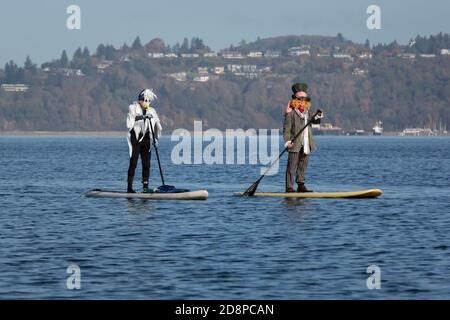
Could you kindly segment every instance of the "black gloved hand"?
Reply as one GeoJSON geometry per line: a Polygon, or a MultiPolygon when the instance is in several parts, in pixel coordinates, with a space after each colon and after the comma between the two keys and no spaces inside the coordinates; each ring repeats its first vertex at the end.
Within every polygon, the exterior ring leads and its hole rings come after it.
{"type": "Polygon", "coordinates": [[[139,115],[135,117],[135,121],[137,121],[144,120],[144,116],[139,115]]]}

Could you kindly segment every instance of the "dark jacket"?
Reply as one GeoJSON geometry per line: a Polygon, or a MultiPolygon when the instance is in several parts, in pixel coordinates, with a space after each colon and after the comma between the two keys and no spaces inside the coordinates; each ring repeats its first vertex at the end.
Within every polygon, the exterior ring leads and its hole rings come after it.
{"type": "MultiPolygon", "coordinates": [[[[303,140],[304,134],[308,134],[310,149],[312,153],[316,148],[312,130],[311,125],[306,129],[293,141],[292,141],[297,133],[305,126],[305,120],[300,117],[295,110],[293,110],[285,114],[283,129],[284,142],[291,141],[294,143],[294,146],[287,151],[292,152],[299,152],[303,146],[303,140]]],[[[312,119],[310,112],[308,110],[307,116],[312,124],[320,124],[321,120],[320,118],[316,119],[312,119]]]]}

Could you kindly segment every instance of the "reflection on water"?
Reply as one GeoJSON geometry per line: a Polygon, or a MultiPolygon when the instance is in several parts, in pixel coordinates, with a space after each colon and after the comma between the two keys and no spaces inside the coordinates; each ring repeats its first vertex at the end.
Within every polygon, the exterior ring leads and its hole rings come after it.
{"type": "Polygon", "coordinates": [[[129,214],[145,214],[150,213],[156,209],[154,202],[149,200],[137,198],[131,198],[129,199],[123,199],[125,200],[126,208],[129,214]]]}

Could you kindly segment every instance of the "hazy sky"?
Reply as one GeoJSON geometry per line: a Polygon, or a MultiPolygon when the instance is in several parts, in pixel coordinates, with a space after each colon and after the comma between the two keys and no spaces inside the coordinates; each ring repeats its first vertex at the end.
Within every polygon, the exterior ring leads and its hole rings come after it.
{"type": "Polygon", "coordinates": [[[125,42],[130,45],[138,34],[144,44],[155,37],[160,37],[168,43],[172,45],[186,37],[199,36],[214,50],[218,50],[244,39],[248,41],[271,36],[300,34],[335,35],[340,31],[346,38],[359,42],[369,39],[371,43],[397,41],[404,43],[418,34],[425,35],[435,34],[441,31],[450,33],[450,1],[446,0],[299,0],[220,0],[129,0],[125,1],[87,0],[48,0],[32,1],[16,0],[12,1],[2,0],[0,6],[0,66],[11,59],[22,65],[26,56],[30,55],[33,61],[39,64],[59,57],[63,49],[67,49],[70,56],[78,46],[87,46],[93,53],[99,43],[109,43],[119,47],[125,42]],[[379,5],[381,9],[382,30],[368,30],[366,24],[367,17],[366,8],[373,4],[379,5]],[[71,3],[81,7],[81,30],[68,30],[66,26],[67,15],[66,10],[71,3]]]}

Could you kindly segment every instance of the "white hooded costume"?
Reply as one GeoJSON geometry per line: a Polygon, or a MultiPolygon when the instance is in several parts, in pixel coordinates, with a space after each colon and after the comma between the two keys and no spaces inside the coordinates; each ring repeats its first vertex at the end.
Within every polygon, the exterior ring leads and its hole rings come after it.
{"type": "Polygon", "coordinates": [[[155,109],[150,106],[147,110],[146,115],[151,116],[151,119],[135,120],[136,116],[143,116],[144,114],[142,108],[138,102],[135,102],[129,106],[129,111],[127,117],[127,125],[128,131],[127,138],[129,149],[129,154],[131,159],[132,153],[131,132],[134,128],[134,133],[137,141],[139,138],[140,133],[142,133],[142,138],[138,141],[142,141],[147,131],[149,132],[151,145],[153,143],[153,139],[156,138],[156,142],[158,140],[161,134],[162,128],[159,118],[155,109]],[[150,127],[152,125],[155,137],[153,137],[150,127]]]}

